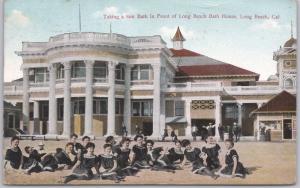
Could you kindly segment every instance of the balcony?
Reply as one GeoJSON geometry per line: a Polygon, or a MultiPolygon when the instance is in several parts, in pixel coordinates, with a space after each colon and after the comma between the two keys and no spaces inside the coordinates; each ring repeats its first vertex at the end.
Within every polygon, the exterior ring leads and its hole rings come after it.
{"type": "Polygon", "coordinates": [[[199,82],[197,83],[188,82],[184,83],[168,83],[167,88],[164,90],[167,92],[179,92],[204,91],[222,91],[222,86],[221,82],[199,82]]]}
{"type": "Polygon", "coordinates": [[[276,94],[280,92],[281,90],[282,89],[278,86],[227,86],[229,87],[224,87],[224,91],[228,94],[233,95],[252,95],[269,94],[276,94]]]}
{"type": "Polygon", "coordinates": [[[115,46],[128,49],[161,48],[165,48],[166,44],[159,35],[152,36],[138,37],[128,37],[120,34],[112,33],[107,33],[85,32],[79,33],[78,31],[73,33],[66,33],[50,37],[48,42],[23,42],[22,51],[16,53],[19,55],[30,53],[43,53],[48,50],[59,46],[72,45],[96,45],[115,46]]]}

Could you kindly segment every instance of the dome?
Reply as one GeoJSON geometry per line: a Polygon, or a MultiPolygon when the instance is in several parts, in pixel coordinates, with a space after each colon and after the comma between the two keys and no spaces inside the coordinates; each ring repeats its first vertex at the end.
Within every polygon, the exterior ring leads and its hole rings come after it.
{"type": "Polygon", "coordinates": [[[294,47],[292,46],[296,45],[297,41],[295,38],[291,37],[288,41],[285,42],[284,47],[294,47]]]}
{"type": "Polygon", "coordinates": [[[270,75],[267,80],[268,81],[278,81],[278,77],[275,75],[270,75]]]}

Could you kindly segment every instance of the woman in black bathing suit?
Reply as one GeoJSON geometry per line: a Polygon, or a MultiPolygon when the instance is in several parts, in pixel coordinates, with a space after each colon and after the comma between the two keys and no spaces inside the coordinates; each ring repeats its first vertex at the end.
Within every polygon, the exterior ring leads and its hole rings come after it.
{"type": "Polygon", "coordinates": [[[184,160],[182,164],[182,168],[185,163],[185,161],[190,161],[188,162],[192,163],[192,171],[194,174],[207,175],[213,178],[213,179],[217,179],[215,178],[219,177],[212,172],[203,164],[203,160],[200,148],[192,147],[190,141],[185,139],[182,142],[183,147],[185,147],[184,154],[184,160]]]}
{"type": "Polygon", "coordinates": [[[206,145],[202,147],[202,151],[205,155],[204,158],[205,156],[204,164],[211,170],[216,170],[220,168],[221,167],[220,164],[219,155],[221,151],[221,150],[220,146],[216,143],[213,136],[208,136],[205,141],[206,141],[206,145]]]}
{"type": "Polygon", "coordinates": [[[165,152],[162,147],[154,148],[153,149],[154,143],[152,140],[148,140],[146,141],[147,151],[147,160],[150,166],[152,167],[151,170],[162,171],[170,172],[175,173],[175,167],[173,167],[167,159],[166,156],[165,152]]]}
{"type": "Polygon", "coordinates": [[[15,169],[19,169],[23,162],[23,157],[21,149],[19,147],[19,137],[15,137],[17,136],[11,138],[11,144],[10,148],[6,150],[5,160],[4,165],[4,169],[8,168],[7,167],[7,163],[9,163],[11,168],[15,169]]]}
{"type": "Polygon", "coordinates": [[[132,165],[135,167],[141,169],[149,169],[150,167],[150,166],[147,161],[147,149],[143,143],[143,137],[144,136],[138,135],[133,139],[135,140],[137,144],[133,146],[132,151],[133,149],[134,156],[133,154],[132,165]]]}
{"type": "Polygon", "coordinates": [[[119,174],[117,174],[117,161],[115,156],[113,155],[112,150],[112,146],[109,144],[104,144],[104,154],[98,155],[100,166],[103,170],[100,174],[100,178],[102,179],[106,179],[113,180],[117,183],[118,183],[125,178],[119,174]]]}
{"type": "Polygon", "coordinates": [[[134,176],[139,170],[138,168],[131,166],[131,162],[130,157],[131,149],[129,149],[130,141],[130,139],[128,138],[123,138],[120,143],[120,148],[116,149],[117,157],[117,161],[118,167],[117,173],[123,176],[134,176]]]}
{"type": "Polygon", "coordinates": [[[78,157],[76,157],[78,156],[73,154],[73,143],[67,143],[64,150],[60,148],[57,148],[55,153],[54,154],[50,153],[42,157],[41,163],[44,171],[50,171],[52,172],[56,170],[61,166],[65,169],[69,169],[73,167],[77,161],[78,157]]]}
{"type": "Polygon", "coordinates": [[[248,173],[247,170],[239,160],[239,156],[235,149],[232,147],[234,147],[234,143],[233,140],[225,140],[225,146],[227,149],[227,151],[225,157],[225,163],[218,172],[218,174],[222,177],[230,177],[228,178],[238,177],[245,178],[246,174],[248,173]]]}
{"type": "Polygon", "coordinates": [[[99,158],[94,154],[95,144],[90,142],[91,143],[87,143],[85,147],[86,147],[87,152],[85,154],[81,155],[81,157],[72,168],[72,172],[70,175],[63,177],[63,183],[67,183],[71,181],[76,179],[81,180],[89,180],[93,178],[94,176],[92,169],[94,167],[98,175],[100,175],[99,168],[99,158]]]}

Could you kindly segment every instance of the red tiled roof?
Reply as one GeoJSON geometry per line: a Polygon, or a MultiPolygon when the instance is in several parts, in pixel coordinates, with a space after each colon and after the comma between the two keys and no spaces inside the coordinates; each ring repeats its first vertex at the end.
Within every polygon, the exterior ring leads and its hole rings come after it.
{"type": "Polygon", "coordinates": [[[178,71],[176,72],[176,76],[211,76],[238,75],[254,75],[258,77],[259,77],[259,74],[255,73],[250,71],[230,64],[224,63],[223,64],[207,65],[196,65],[184,66],[180,66],[178,67],[178,71]]]}
{"type": "Polygon", "coordinates": [[[201,56],[201,54],[185,49],[175,50],[177,49],[170,48],[170,49],[173,54],[172,58],[173,57],[188,57],[197,56],[201,56]]]}
{"type": "Polygon", "coordinates": [[[296,110],[296,97],[285,90],[283,91],[269,100],[268,102],[263,105],[258,109],[254,111],[253,112],[253,113],[270,112],[295,112],[296,110]]]}
{"type": "Polygon", "coordinates": [[[172,40],[175,41],[185,41],[185,39],[182,34],[178,26],[177,29],[177,30],[172,40]]]}

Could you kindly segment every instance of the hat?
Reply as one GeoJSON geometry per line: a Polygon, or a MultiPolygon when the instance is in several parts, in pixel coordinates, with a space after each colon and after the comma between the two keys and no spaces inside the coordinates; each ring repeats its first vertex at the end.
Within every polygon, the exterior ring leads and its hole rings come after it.
{"type": "Polygon", "coordinates": [[[38,145],[39,146],[44,146],[43,142],[39,142],[38,145]]]}

